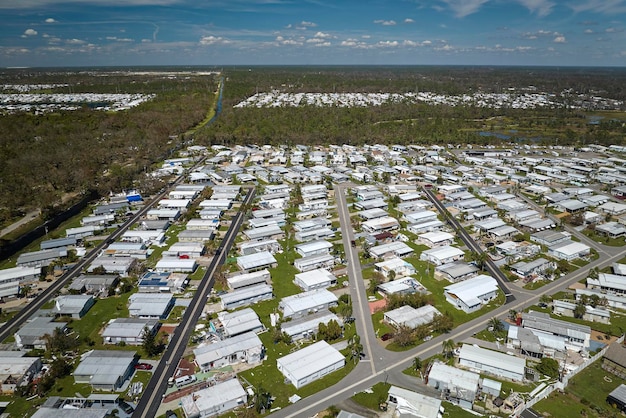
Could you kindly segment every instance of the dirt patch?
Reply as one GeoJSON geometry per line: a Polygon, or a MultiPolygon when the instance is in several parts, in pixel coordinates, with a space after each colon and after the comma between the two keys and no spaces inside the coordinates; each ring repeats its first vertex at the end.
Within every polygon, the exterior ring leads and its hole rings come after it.
{"type": "Polygon", "coordinates": [[[387,301],[386,299],[382,299],[373,302],[369,302],[368,304],[370,312],[370,314],[373,314],[378,311],[382,310],[386,307],[387,301]]]}

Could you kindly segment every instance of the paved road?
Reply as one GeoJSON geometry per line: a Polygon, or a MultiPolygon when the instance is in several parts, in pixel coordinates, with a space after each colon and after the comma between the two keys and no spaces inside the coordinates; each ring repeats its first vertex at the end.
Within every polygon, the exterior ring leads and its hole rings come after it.
{"type": "MultiPolygon", "coordinates": [[[[509,302],[482,316],[461,325],[447,334],[440,335],[410,350],[398,353],[385,350],[375,337],[361,273],[361,267],[357,252],[350,244],[353,233],[344,192],[350,185],[345,184],[335,186],[335,193],[348,266],[348,274],[353,305],[353,314],[357,319],[356,326],[367,357],[347,376],[338,383],[296,403],[273,413],[271,417],[311,417],[320,411],[370,387],[377,382],[387,381],[415,390],[420,383],[412,379],[403,377],[402,371],[410,366],[416,356],[425,359],[440,353],[442,342],[448,339],[459,341],[466,340],[485,328],[489,319],[495,317],[503,319],[507,317],[510,310],[521,311],[537,303],[543,294],[551,294],[566,289],[572,284],[586,277],[590,269],[596,267],[601,269],[622,258],[623,254],[619,252],[612,254],[600,253],[600,258],[581,268],[535,291],[529,291],[510,285],[512,297],[509,302]]],[[[429,390],[421,387],[420,390],[429,390]]]]}
{"type": "MultiPolygon", "coordinates": [[[[432,191],[423,188],[423,191],[428,198],[434,205],[441,214],[443,218],[447,220],[448,224],[455,230],[457,234],[463,241],[470,251],[480,254],[485,254],[481,247],[477,244],[469,234],[461,225],[459,221],[451,215],[440,201],[436,197],[432,191]]],[[[498,283],[499,286],[504,293],[508,304],[513,298],[513,294],[510,292],[507,278],[502,271],[498,268],[490,257],[486,255],[484,266],[487,270],[498,283]]]]}
{"type": "Polygon", "coordinates": [[[126,221],[106,239],[101,242],[62,276],[56,280],[35,299],[28,304],[11,319],[0,328],[0,341],[4,340],[15,333],[21,325],[46,303],[51,299],[68,283],[73,279],[81,274],[86,267],[98,256],[105,247],[122,236],[130,227],[142,217],[175,186],[182,181],[183,176],[179,176],[172,184],[170,188],[166,188],[158,195],[150,201],[145,203],[141,210],[136,213],[132,218],[126,221]]]}
{"type": "MultiPolygon", "coordinates": [[[[214,273],[224,263],[234,241],[245,218],[245,211],[240,211],[233,219],[228,230],[216,252],[214,257],[206,271],[190,304],[186,309],[182,319],[172,336],[166,350],[147,385],[132,418],[151,418],[155,417],[166,390],[169,378],[173,376],[179,362],[183,355],[195,326],[206,304],[206,300],[215,282],[214,273]]],[[[247,208],[255,195],[255,188],[250,188],[241,208],[247,208]]]]}

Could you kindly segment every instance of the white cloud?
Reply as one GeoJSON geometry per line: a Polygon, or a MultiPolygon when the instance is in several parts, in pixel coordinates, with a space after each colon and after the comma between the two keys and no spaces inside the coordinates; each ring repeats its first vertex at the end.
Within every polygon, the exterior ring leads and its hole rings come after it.
{"type": "Polygon", "coordinates": [[[456,17],[462,18],[478,11],[482,5],[488,2],[488,0],[443,0],[447,5],[454,13],[456,17]]]}
{"type": "Polygon", "coordinates": [[[348,39],[341,42],[340,45],[343,46],[347,46],[351,47],[352,46],[356,46],[358,43],[357,39],[349,38],[348,39]]]}
{"type": "Polygon", "coordinates": [[[566,38],[563,36],[558,36],[554,38],[553,42],[558,43],[564,43],[566,42],[566,38]]]}
{"type": "Polygon", "coordinates": [[[455,49],[454,47],[448,44],[446,44],[440,47],[435,47],[434,50],[439,51],[451,51],[455,49]]]}
{"type": "Polygon", "coordinates": [[[153,41],[150,39],[143,38],[145,39],[141,39],[141,43],[150,43],[153,41]]]}
{"type": "Polygon", "coordinates": [[[302,42],[297,41],[292,39],[286,39],[281,42],[282,45],[302,45],[302,42]]]}
{"type": "Polygon", "coordinates": [[[120,38],[112,36],[109,36],[105,38],[107,39],[107,40],[119,42],[133,42],[134,40],[130,38],[120,38]]]}
{"type": "Polygon", "coordinates": [[[24,30],[23,36],[35,36],[39,33],[37,31],[31,28],[24,30]]]}
{"type": "Polygon", "coordinates": [[[313,36],[316,38],[320,38],[324,39],[328,38],[332,38],[332,35],[328,34],[330,33],[326,33],[319,31],[313,36]]]}
{"type": "Polygon", "coordinates": [[[372,37],[369,35],[362,35],[361,37],[364,39],[369,39],[372,37]]]}
{"type": "Polygon", "coordinates": [[[574,12],[579,13],[588,11],[610,15],[626,13],[626,0],[582,0],[575,3],[569,2],[568,6],[570,6],[574,12]]]}
{"type": "Polygon", "coordinates": [[[45,23],[57,23],[57,21],[53,18],[47,18],[46,20],[45,18],[45,23]]]}
{"type": "Polygon", "coordinates": [[[587,29],[583,32],[586,34],[592,34],[595,32],[591,29],[587,29]]]}
{"type": "Polygon", "coordinates": [[[398,41],[379,41],[377,44],[378,46],[383,47],[396,47],[400,44],[399,43],[398,41]]]}
{"type": "Polygon", "coordinates": [[[69,39],[65,40],[65,43],[72,45],[81,45],[86,44],[86,41],[75,38],[71,38],[73,39],[69,39]]]}
{"type": "Polygon", "coordinates": [[[325,41],[324,39],[320,38],[311,38],[306,40],[306,43],[315,43],[319,44],[320,43],[324,43],[325,41]]]}
{"type": "Polygon", "coordinates": [[[430,45],[433,43],[429,40],[426,40],[422,42],[422,45],[430,45]]]}
{"type": "Polygon", "coordinates": [[[404,18],[404,23],[412,23],[416,22],[414,20],[410,18],[406,18],[405,20],[404,18]]]}
{"type": "MultiPolygon", "coordinates": [[[[308,21],[303,21],[301,22],[295,26],[295,28],[301,30],[305,30],[309,28],[313,28],[318,26],[316,23],[308,21]]],[[[291,25],[288,26],[291,27],[291,25]]]]}
{"type": "Polygon", "coordinates": [[[199,40],[200,45],[209,46],[207,45],[224,44],[228,44],[232,42],[222,37],[218,37],[211,35],[209,36],[204,36],[199,40]]]}
{"type": "Polygon", "coordinates": [[[530,40],[534,40],[540,38],[540,37],[544,38],[549,37],[562,37],[562,34],[558,32],[554,31],[543,30],[539,30],[535,32],[526,32],[521,34],[522,38],[530,40]]]}
{"type": "Polygon", "coordinates": [[[418,42],[410,40],[404,40],[403,43],[404,46],[413,47],[421,46],[422,45],[418,42]]]}
{"type": "Polygon", "coordinates": [[[320,47],[326,47],[331,46],[331,42],[327,41],[319,43],[318,43],[313,46],[320,47]]]}
{"type": "Polygon", "coordinates": [[[380,20],[374,20],[374,23],[383,25],[384,26],[394,26],[397,24],[396,21],[392,20],[384,20],[378,19],[380,20]]]}
{"type": "Polygon", "coordinates": [[[544,17],[550,14],[552,10],[555,5],[552,1],[546,0],[516,0],[521,4],[532,12],[536,14],[540,17],[544,17]]]}

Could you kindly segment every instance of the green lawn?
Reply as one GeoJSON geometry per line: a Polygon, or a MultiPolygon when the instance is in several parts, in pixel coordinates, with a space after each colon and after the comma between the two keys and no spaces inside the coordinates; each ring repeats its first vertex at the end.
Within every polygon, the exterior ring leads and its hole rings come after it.
{"type": "Polygon", "coordinates": [[[481,316],[503,304],[505,300],[504,296],[500,291],[497,298],[486,305],[478,311],[471,314],[467,314],[462,311],[455,308],[446,301],[444,294],[444,288],[452,283],[445,280],[436,280],[434,277],[434,266],[424,261],[419,260],[418,256],[404,258],[416,268],[418,281],[430,291],[434,306],[442,313],[448,312],[453,318],[455,327],[481,316]]]}
{"type": "Polygon", "coordinates": [[[304,397],[309,396],[335,384],[343,378],[355,367],[355,363],[347,359],[345,367],[326,376],[297,390],[291,383],[285,383],[285,378],[278,370],[276,364],[276,359],[295,351],[295,348],[282,342],[274,344],[270,331],[259,335],[260,338],[266,348],[266,357],[262,364],[252,369],[239,373],[240,378],[256,387],[262,386],[270,392],[276,399],[271,407],[284,407],[290,404],[288,398],[294,394],[304,397]]]}
{"type": "Polygon", "coordinates": [[[624,237],[614,238],[610,238],[610,237],[599,234],[593,231],[586,228],[582,231],[583,234],[597,242],[609,246],[620,247],[625,245],[625,241],[624,237]]]}
{"type": "MultiPolygon", "coordinates": [[[[373,411],[379,411],[379,404],[387,400],[390,384],[380,382],[371,387],[371,391],[374,393],[360,392],[354,395],[351,399],[359,404],[373,411]]],[[[456,405],[445,401],[441,404],[445,410],[444,416],[456,418],[474,418],[477,416],[456,405]]]]}
{"type": "Polygon", "coordinates": [[[374,411],[378,411],[380,403],[386,401],[388,397],[388,392],[391,386],[391,384],[380,382],[371,387],[372,393],[364,392],[360,392],[354,395],[351,399],[359,404],[374,411]]]}
{"type": "Polygon", "coordinates": [[[541,413],[549,413],[552,417],[575,418],[584,416],[601,418],[622,416],[608,404],[604,401],[609,393],[625,381],[601,369],[601,359],[591,365],[571,379],[564,393],[554,392],[546,399],[536,404],[534,409],[541,413]]]}
{"type": "MultiPolygon", "coordinates": [[[[74,320],[67,326],[79,335],[82,339],[89,338],[95,342],[95,346],[88,349],[110,349],[112,345],[102,345],[102,337],[98,334],[101,330],[111,319],[118,318],[129,318],[129,313],[127,303],[131,293],[127,293],[119,296],[115,296],[103,299],[97,299],[96,302],[83,318],[74,320]]],[[[123,347],[130,350],[133,347],[123,347]]]]}

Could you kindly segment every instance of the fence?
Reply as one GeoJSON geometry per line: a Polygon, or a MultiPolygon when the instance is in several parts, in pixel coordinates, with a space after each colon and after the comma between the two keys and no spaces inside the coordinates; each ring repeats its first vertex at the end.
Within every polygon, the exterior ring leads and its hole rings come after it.
{"type": "MultiPolygon", "coordinates": [[[[513,413],[510,417],[517,417],[524,410],[533,406],[538,402],[544,399],[548,396],[555,390],[563,390],[568,384],[570,379],[603,356],[610,346],[607,345],[592,357],[585,361],[580,367],[563,377],[561,381],[551,384],[538,394],[532,399],[524,403],[521,408],[513,413]]],[[[616,343],[621,343],[625,340],[623,335],[617,339],[616,343]]]]}

